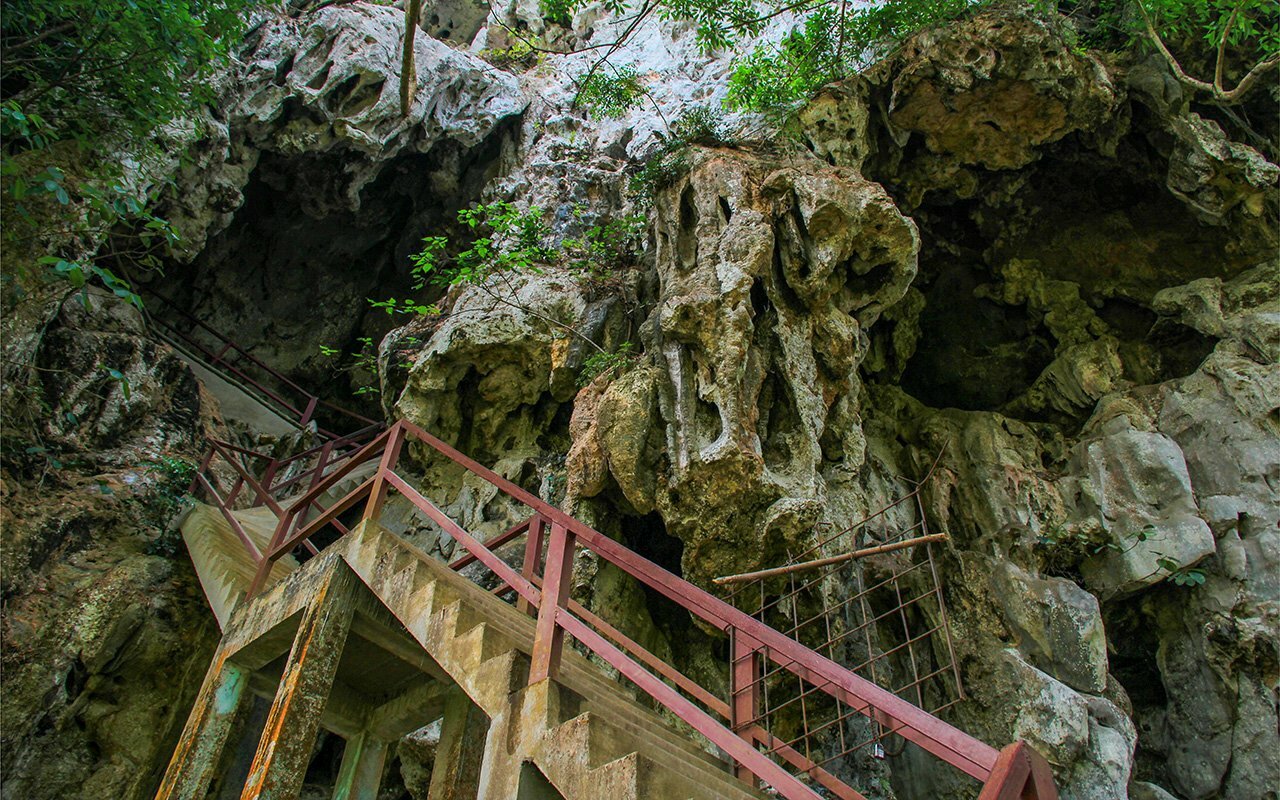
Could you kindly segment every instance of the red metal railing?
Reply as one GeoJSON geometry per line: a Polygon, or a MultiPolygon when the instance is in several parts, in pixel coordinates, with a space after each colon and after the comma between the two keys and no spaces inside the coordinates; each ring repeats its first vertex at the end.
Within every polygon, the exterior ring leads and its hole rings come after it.
{"type": "Polygon", "coordinates": [[[381,423],[322,399],[306,390],[253,355],[246,349],[155,290],[147,288],[147,306],[160,306],[169,314],[186,323],[186,328],[148,311],[146,316],[154,331],[191,357],[204,362],[210,369],[236,384],[287,420],[303,428],[315,420],[318,433],[325,438],[339,438],[340,434],[320,423],[316,413],[321,409],[326,410],[328,424],[347,429],[363,428],[381,423]]]}
{"type": "MultiPolygon", "coordinates": [[[[930,532],[920,495],[941,458],[941,452],[923,478],[907,493],[852,524],[835,531],[824,523],[815,528],[815,543],[777,567],[714,579],[714,583],[731,589],[726,599],[737,608],[935,716],[964,698],[951,638],[947,610],[931,546],[947,538],[945,534],[930,532]]],[[[858,772],[856,753],[884,759],[891,751],[881,743],[894,732],[784,668],[762,669],[751,683],[736,688],[758,694],[757,716],[744,724],[791,732],[765,746],[766,754],[788,749],[802,754],[813,766],[804,772],[843,798],[841,786],[858,772]]]]}
{"type": "MultiPolygon", "coordinates": [[[[257,562],[261,562],[264,557],[232,512],[246,487],[253,493],[249,506],[267,506],[280,518],[285,512],[284,504],[292,504],[293,497],[316,486],[324,476],[355,456],[384,428],[380,425],[371,425],[354,433],[326,440],[321,444],[282,459],[220,440],[210,439],[209,446],[190,487],[191,494],[219,508],[235,534],[257,562]],[[219,475],[229,472],[234,479],[225,493],[219,486],[219,475]]],[[[301,513],[303,519],[312,510],[325,510],[319,500],[314,498],[301,513]]],[[[308,540],[301,545],[313,554],[318,551],[308,540]]],[[[340,534],[347,531],[338,523],[340,534]]]]}
{"type": "Polygon", "coordinates": [[[863,796],[767,730],[760,709],[760,675],[776,669],[786,672],[983,783],[980,800],[1027,798],[1057,798],[1048,764],[1020,742],[998,751],[642,557],[484,467],[411,423],[400,421],[311,484],[310,489],[283,505],[264,484],[240,473],[245,486],[262,496],[271,496],[280,521],[265,554],[248,549],[259,565],[249,596],[262,589],[275,561],[330,526],[345,533],[340,517],[363,502],[362,519],[377,521],[391,489],[397,491],[420,513],[455,539],[467,553],[451,564],[456,570],[480,565],[496,580],[495,594],[514,597],[519,608],[537,616],[536,635],[531,651],[530,683],[556,676],[567,634],[733,759],[744,782],[765,784],[787,800],[815,800],[821,796],[808,782],[818,783],[837,796],[854,800],[863,796]],[[670,599],[728,638],[730,657],[723,666],[730,687],[727,700],[676,670],[569,597],[575,553],[581,548],[610,563],[650,589],[670,599]],[[406,442],[443,457],[484,480],[530,511],[529,518],[484,543],[478,540],[395,472],[406,442]],[[313,519],[307,518],[316,505],[359,465],[377,459],[379,469],[313,519]],[[517,569],[498,553],[513,550],[523,537],[523,560],[517,569]]]}

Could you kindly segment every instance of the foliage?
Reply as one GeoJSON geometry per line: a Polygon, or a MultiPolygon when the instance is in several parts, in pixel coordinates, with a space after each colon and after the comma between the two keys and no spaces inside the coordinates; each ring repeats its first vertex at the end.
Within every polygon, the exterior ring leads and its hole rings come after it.
{"type": "Polygon", "coordinates": [[[1144,39],[1163,57],[1178,81],[1192,90],[1205,93],[1222,106],[1241,102],[1259,84],[1263,75],[1280,65],[1280,8],[1272,0],[1117,0],[1103,3],[1104,16],[1126,26],[1135,38],[1144,39]],[[1201,78],[1188,73],[1173,50],[1195,57],[1198,52],[1214,52],[1212,75],[1201,78]],[[1226,86],[1226,76],[1233,59],[1246,71],[1232,89],[1226,86]]]}
{"type": "Polygon", "coordinates": [[[335,371],[351,373],[359,383],[353,393],[357,396],[375,396],[380,394],[381,379],[378,358],[378,347],[372,337],[361,337],[357,339],[360,348],[344,355],[341,349],[322,344],[319,347],[321,357],[341,359],[335,371]]]}
{"type": "Polygon", "coordinates": [[[181,457],[166,455],[162,455],[154,461],[144,465],[147,469],[147,476],[151,482],[152,504],[171,514],[183,507],[189,500],[188,490],[198,468],[195,464],[181,457]]]}
{"type": "Polygon", "coordinates": [[[644,201],[651,202],[658,192],[689,171],[690,166],[688,158],[691,145],[720,146],[732,144],[719,115],[709,107],[693,107],[674,120],[670,126],[669,135],[662,144],[631,177],[629,184],[630,191],[644,201]]]}
{"type": "Polygon", "coordinates": [[[147,554],[172,557],[181,551],[183,545],[180,531],[173,523],[174,516],[193,501],[188,492],[198,467],[188,460],[176,456],[162,455],[154,461],[143,464],[149,491],[138,499],[141,519],[160,531],[159,535],[150,541],[146,548],[147,554]]]}
{"type": "MultiPolygon", "coordinates": [[[[1110,553],[1123,554],[1156,537],[1158,532],[1154,525],[1148,524],[1139,530],[1124,532],[1114,537],[1098,528],[1086,533],[1070,528],[1060,521],[1051,521],[1043,527],[1037,542],[1045,551],[1046,562],[1043,569],[1046,574],[1062,574],[1086,558],[1110,553]]],[[[1165,572],[1165,577],[1177,586],[1193,587],[1204,584],[1206,578],[1204,571],[1194,567],[1184,567],[1161,551],[1152,550],[1152,554],[1156,557],[1157,572],[1165,572]]]]}
{"type": "Polygon", "coordinates": [[[536,64],[538,60],[538,51],[535,43],[522,39],[516,39],[508,48],[486,48],[480,51],[479,57],[499,68],[508,68],[512,67],[529,68],[536,64]]]}
{"type": "MultiPolygon", "coordinates": [[[[536,274],[553,267],[569,270],[588,282],[609,279],[616,271],[633,266],[646,218],[636,215],[588,222],[587,208],[576,206],[572,214],[584,226],[581,236],[562,238],[557,248],[550,243],[552,232],[540,207],[532,206],[523,211],[510,202],[500,201],[459,211],[458,220],[478,235],[465,250],[450,258],[446,252],[450,243],[445,236],[425,236],[422,250],[411,257],[415,289],[423,289],[429,284],[445,288],[468,284],[498,302],[518,309],[561,333],[578,337],[603,355],[603,347],[574,327],[548,315],[547,309],[533,308],[521,301],[510,278],[519,274],[536,274]]],[[[405,309],[406,301],[398,301],[395,308],[405,309]]],[[[438,306],[423,306],[439,313],[438,306]]]]}
{"type": "Polygon", "coordinates": [[[828,3],[816,6],[796,29],[784,36],[780,42],[762,44],[738,62],[730,78],[728,104],[734,108],[777,114],[784,113],[810,98],[822,85],[849,75],[861,64],[880,56],[905,37],[923,28],[952,19],[981,4],[985,0],[888,0],[881,4],[853,7],[828,3]]]}
{"type": "Polygon", "coordinates": [[[1157,559],[1157,566],[1168,573],[1168,579],[1178,586],[1192,588],[1205,584],[1206,576],[1202,569],[1191,567],[1182,567],[1173,559],[1162,556],[1157,559]]]}
{"type": "MultiPolygon", "coordinates": [[[[591,43],[591,49],[605,48],[583,87],[578,101],[596,113],[611,117],[634,105],[645,92],[633,68],[624,65],[605,75],[610,57],[651,15],[694,24],[698,45],[706,52],[721,50],[759,36],[768,22],[786,13],[798,20],[778,41],[761,43],[737,61],[729,82],[728,106],[782,117],[812,96],[818,88],[884,56],[907,37],[923,29],[951,21],[995,0],[888,0],[865,4],[834,0],[768,0],[761,5],[744,0],[647,0],[639,4],[615,0],[609,6],[627,23],[613,43],[591,43]]],[[[1210,92],[1216,102],[1235,103],[1257,84],[1260,74],[1280,63],[1280,12],[1271,0],[1005,0],[1051,13],[1061,7],[1092,26],[1128,31],[1131,43],[1148,42],[1166,57],[1179,80],[1196,90],[1210,92]],[[1185,53],[1218,50],[1212,81],[1188,76],[1165,44],[1185,53]],[[1230,90],[1223,84],[1226,61],[1250,71],[1230,90]]],[[[543,0],[548,20],[565,25],[587,0],[543,0]]]]}
{"type": "Polygon", "coordinates": [[[96,281],[124,300],[140,306],[139,298],[108,263],[146,269],[158,267],[160,251],[176,242],[177,234],[166,221],[147,211],[154,198],[126,186],[124,161],[108,154],[125,153],[132,159],[138,186],[150,182],[144,164],[159,148],[151,139],[158,129],[213,97],[213,83],[207,79],[226,61],[230,44],[242,29],[244,16],[260,0],[131,0],[121,3],[98,3],[87,0],[16,0],[6,3],[0,38],[6,56],[0,66],[0,187],[4,192],[6,220],[3,242],[20,275],[28,278],[29,253],[55,251],[39,263],[47,269],[36,274],[68,280],[75,289],[96,281]],[[97,257],[86,254],[110,233],[109,252],[97,257]]]}
{"type": "Polygon", "coordinates": [[[437,315],[442,312],[437,304],[426,304],[406,298],[391,298],[380,301],[367,297],[367,301],[372,308],[384,310],[388,315],[437,315]]]}
{"type": "MultiPolygon", "coordinates": [[[[206,79],[227,59],[229,41],[242,29],[244,16],[259,0],[131,0],[111,4],[86,0],[14,0],[6,3],[1,37],[5,56],[0,72],[4,101],[14,101],[44,125],[46,141],[72,139],[91,145],[105,136],[143,136],[185,112],[195,102],[212,99],[213,88],[206,79]]],[[[23,149],[41,146],[28,135],[5,146],[23,149]]]]}
{"type": "Polygon", "coordinates": [[[576,102],[597,117],[618,118],[637,105],[646,92],[634,67],[626,65],[616,67],[608,65],[612,74],[608,74],[603,70],[596,70],[588,76],[580,87],[576,102]]]}
{"type": "Polygon", "coordinates": [[[555,251],[545,242],[551,231],[544,220],[542,210],[534,206],[523,212],[509,202],[499,201],[459,211],[458,220],[471,230],[488,232],[473,241],[470,247],[451,260],[441,259],[448,242],[446,237],[430,236],[423,239],[423,250],[411,257],[416,289],[429,283],[441,286],[482,283],[494,274],[527,271],[536,272],[554,257],[555,251]]]}
{"type": "MultiPolygon", "coordinates": [[[[587,225],[581,237],[566,237],[562,242],[564,264],[570,269],[595,279],[606,279],[619,270],[632,266],[646,222],[646,216],[635,214],[587,225]]],[[[574,208],[574,217],[585,222],[586,210],[584,206],[579,205],[574,208]]]]}
{"type": "Polygon", "coordinates": [[[598,352],[585,359],[579,376],[578,385],[583,388],[599,377],[613,378],[624,372],[637,362],[638,356],[632,342],[623,342],[615,352],[598,352]]]}

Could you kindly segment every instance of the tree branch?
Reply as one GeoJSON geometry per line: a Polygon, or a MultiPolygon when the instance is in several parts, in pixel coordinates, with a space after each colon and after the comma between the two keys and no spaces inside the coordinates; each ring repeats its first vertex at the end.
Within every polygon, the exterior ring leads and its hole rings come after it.
{"type": "Polygon", "coordinates": [[[5,56],[10,57],[14,53],[35,45],[48,38],[62,33],[74,28],[76,21],[69,20],[53,26],[32,37],[12,45],[6,47],[7,52],[5,56]]]}
{"type": "Polygon", "coordinates": [[[1192,89],[1210,94],[1219,105],[1232,105],[1238,103],[1249,93],[1260,78],[1270,70],[1280,65],[1280,53],[1275,54],[1256,64],[1238,83],[1234,89],[1227,91],[1221,85],[1224,69],[1226,41],[1238,10],[1233,12],[1224,29],[1219,43],[1218,60],[1215,69],[1215,82],[1211,83],[1195,78],[1187,74],[1159,36],[1142,0],[1135,0],[1148,36],[1158,51],[1163,57],[1172,71],[1176,80],[1192,89]]]}
{"type": "Polygon", "coordinates": [[[1218,46],[1215,67],[1214,87],[1216,93],[1222,93],[1226,58],[1226,49],[1230,31],[1240,10],[1240,5],[1237,3],[1226,23],[1221,34],[1218,46]]]}
{"type": "Polygon", "coordinates": [[[1277,53],[1254,66],[1237,85],[1235,89],[1220,94],[1220,98],[1223,104],[1228,105],[1239,103],[1265,73],[1280,65],[1280,53],[1277,53]]]}
{"type": "Polygon", "coordinates": [[[408,0],[405,6],[405,29],[400,81],[401,116],[407,116],[414,97],[416,86],[416,72],[414,60],[414,45],[422,3],[422,0],[408,0]]]}

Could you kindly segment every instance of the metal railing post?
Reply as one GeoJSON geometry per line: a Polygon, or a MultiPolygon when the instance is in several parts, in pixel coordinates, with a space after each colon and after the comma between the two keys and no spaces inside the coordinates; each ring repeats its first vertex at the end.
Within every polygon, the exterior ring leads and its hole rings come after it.
{"type": "MultiPolygon", "coordinates": [[[[735,628],[730,630],[731,646],[730,695],[730,722],[732,730],[754,747],[756,738],[754,734],[760,711],[761,659],[756,644],[735,628]]],[[[735,768],[735,774],[741,780],[754,788],[758,786],[758,779],[751,771],[739,762],[735,768]]]]}
{"type": "Polygon", "coordinates": [[[204,475],[207,473],[211,475],[210,468],[212,460],[215,454],[215,449],[211,444],[206,450],[204,457],[198,468],[195,472],[188,489],[188,493],[194,496],[200,486],[200,476],[204,475]]]}
{"type": "MultiPolygon", "coordinates": [[[[523,565],[521,575],[532,582],[538,577],[543,548],[543,540],[546,527],[546,520],[540,515],[535,515],[530,522],[527,534],[523,565]]],[[[522,613],[533,614],[534,610],[533,605],[522,597],[517,601],[517,607],[522,613]]]]}
{"type": "Polygon", "coordinates": [[[391,430],[381,458],[378,471],[371,487],[370,494],[362,519],[376,522],[380,517],[388,489],[388,482],[385,477],[394,470],[405,441],[406,432],[402,423],[397,423],[391,430]]]}
{"type": "Polygon", "coordinates": [[[1045,759],[1023,741],[1017,741],[1002,749],[990,774],[978,796],[978,800],[1058,800],[1058,795],[1051,768],[1045,759]]]}
{"type": "Polygon", "coordinates": [[[319,398],[315,396],[311,396],[305,409],[300,419],[300,425],[305,426],[310,422],[316,409],[319,398]]]}
{"type": "Polygon", "coordinates": [[[576,536],[573,532],[558,524],[552,524],[544,581],[533,648],[529,681],[530,685],[555,677],[558,671],[564,633],[556,618],[559,609],[565,606],[570,592],[576,536]]]}

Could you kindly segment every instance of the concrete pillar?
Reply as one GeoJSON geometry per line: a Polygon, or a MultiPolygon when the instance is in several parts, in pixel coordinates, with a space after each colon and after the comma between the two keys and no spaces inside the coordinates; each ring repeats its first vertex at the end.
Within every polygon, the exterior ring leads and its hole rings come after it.
{"type": "Polygon", "coordinates": [[[489,730],[489,720],[461,689],[455,686],[450,692],[445,704],[440,740],[437,746],[428,793],[428,800],[478,800],[481,768],[484,760],[486,741],[489,730]]]}
{"type": "Polygon", "coordinates": [[[321,715],[325,707],[353,616],[356,577],[340,561],[315,592],[311,604],[304,612],[242,794],[241,800],[282,800],[298,797],[318,732],[321,715]]]}
{"type": "Polygon", "coordinates": [[[333,795],[333,800],[375,800],[381,781],[389,743],[377,739],[367,732],[363,732],[346,740],[341,764],[333,795]]]}
{"type": "Polygon", "coordinates": [[[191,800],[204,797],[220,763],[222,753],[245,695],[248,672],[227,660],[226,651],[219,647],[210,666],[156,796],[157,800],[191,800]]]}

